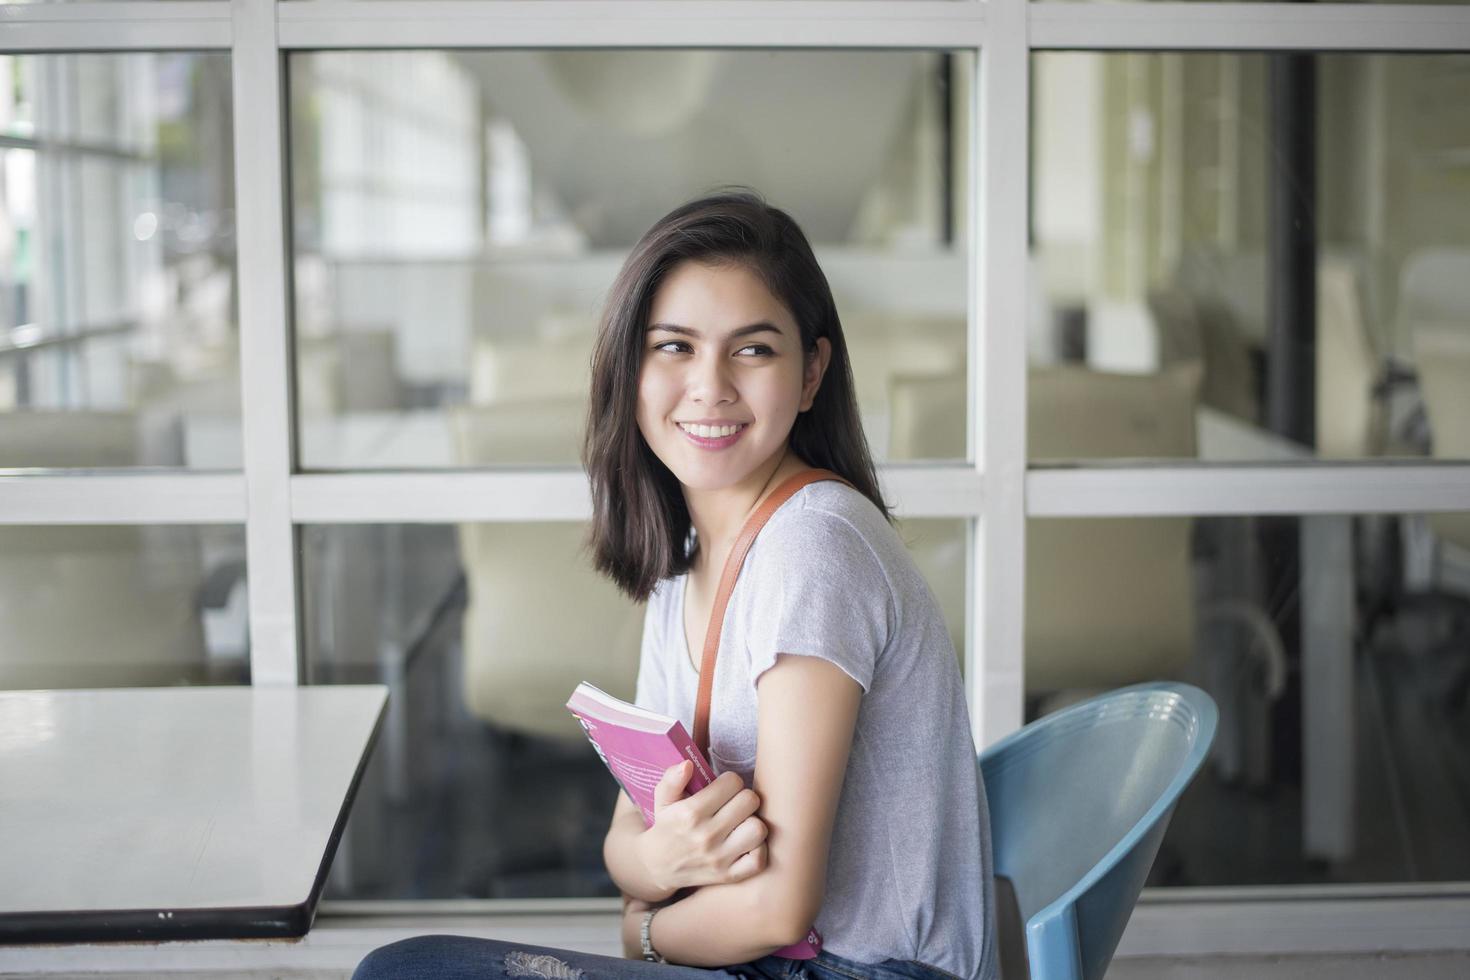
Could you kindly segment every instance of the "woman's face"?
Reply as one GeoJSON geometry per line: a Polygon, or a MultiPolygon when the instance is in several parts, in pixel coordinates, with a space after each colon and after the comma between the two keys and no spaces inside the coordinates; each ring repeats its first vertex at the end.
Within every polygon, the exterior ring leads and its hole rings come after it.
{"type": "Polygon", "coordinates": [[[785,451],[797,413],[810,409],[831,351],[827,339],[818,338],[819,354],[809,360],[803,356],[798,328],[792,313],[743,265],[736,263],[707,264],[688,259],[671,269],[654,296],[641,354],[636,421],[648,445],[687,489],[718,490],[766,479],[785,451]]]}

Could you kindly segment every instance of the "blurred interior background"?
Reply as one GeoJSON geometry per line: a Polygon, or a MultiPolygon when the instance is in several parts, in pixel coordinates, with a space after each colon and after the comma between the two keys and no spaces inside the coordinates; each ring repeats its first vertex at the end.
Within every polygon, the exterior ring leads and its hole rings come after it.
{"type": "MultiPolygon", "coordinates": [[[[749,183],[803,224],[832,283],[848,340],[866,434],[880,464],[972,458],[970,349],[974,56],[940,51],[559,50],[294,53],[288,57],[296,464],[304,471],[575,467],[590,349],[602,297],[629,246],[672,205],[722,183],[749,183]]],[[[1028,448],[1035,467],[1146,459],[1162,466],[1470,457],[1470,55],[1039,53],[1032,58],[1028,448]]],[[[1220,701],[1223,721],[1213,760],[1182,801],[1151,883],[1163,886],[1467,880],[1470,850],[1470,500],[1465,513],[1030,519],[1025,576],[1027,717],[1101,689],[1159,676],[1195,680],[1220,701]]],[[[576,523],[304,525],[299,532],[307,682],[389,682],[392,707],[327,887],[334,898],[560,897],[614,894],[600,857],[615,786],[560,705],[580,679],[631,697],[642,613],[587,570],[576,523]]],[[[229,57],[221,53],[0,56],[0,468],[238,470],[242,464],[229,57]]],[[[0,684],[8,688],[250,682],[243,527],[0,527],[0,684]]],[[[964,650],[969,522],[912,518],[900,526],[964,650]]]]}

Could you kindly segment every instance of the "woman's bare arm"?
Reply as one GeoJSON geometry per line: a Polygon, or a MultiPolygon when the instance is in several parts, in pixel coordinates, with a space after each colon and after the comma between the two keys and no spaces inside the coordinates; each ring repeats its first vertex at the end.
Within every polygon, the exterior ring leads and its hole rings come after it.
{"type": "Polygon", "coordinates": [[[832,662],[815,657],[783,655],[759,678],[758,741],[755,788],[761,799],[760,817],[768,824],[766,869],[733,885],[708,885],[657,913],[651,932],[654,947],[672,962],[695,966],[721,966],[753,960],[804,938],[819,912],[823,900],[830,840],[863,692],[860,685],[832,662]]]}

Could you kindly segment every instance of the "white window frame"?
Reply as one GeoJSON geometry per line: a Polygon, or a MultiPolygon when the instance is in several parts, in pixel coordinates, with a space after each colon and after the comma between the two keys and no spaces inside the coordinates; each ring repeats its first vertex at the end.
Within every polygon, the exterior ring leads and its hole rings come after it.
{"type": "MultiPolygon", "coordinates": [[[[227,49],[232,55],[244,473],[0,475],[0,523],[246,523],[252,683],[287,686],[301,682],[301,603],[296,538],[301,523],[509,521],[586,518],[591,514],[584,475],[574,470],[369,474],[297,474],[291,411],[289,185],[285,148],[284,58],[296,50],[486,47],[936,48],[976,52],[973,160],[977,178],[971,202],[970,361],[972,462],[952,465],[884,465],[879,476],[903,518],[966,517],[972,530],[965,659],[976,742],[988,745],[1022,723],[1025,523],[1028,516],[1144,516],[1217,513],[1296,514],[1470,510],[1470,464],[1313,462],[1295,466],[1105,465],[1064,469],[1026,468],[1028,58],[1041,50],[1154,50],[1470,52],[1470,6],[1168,2],[1104,3],[950,0],[338,0],[187,0],[6,6],[0,21],[0,53],[227,49]]],[[[1215,928],[1198,920],[1188,897],[1171,890],[1145,897],[1145,938],[1123,945],[1130,953],[1251,951],[1248,924],[1278,910],[1302,924],[1302,949],[1311,949],[1313,916],[1353,901],[1452,902],[1449,911],[1470,908],[1470,884],[1294,892],[1290,889],[1201,890],[1222,912],[1215,928]]],[[[1389,922],[1382,929],[1332,930],[1334,951],[1412,947],[1391,940],[1412,933],[1410,921],[1389,922]]]]}

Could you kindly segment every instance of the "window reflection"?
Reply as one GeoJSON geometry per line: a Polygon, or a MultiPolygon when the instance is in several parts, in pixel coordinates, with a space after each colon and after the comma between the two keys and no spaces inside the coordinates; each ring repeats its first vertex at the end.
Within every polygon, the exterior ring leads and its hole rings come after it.
{"type": "MultiPolygon", "coordinates": [[[[634,694],[644,612],[593,571],[580,546],[584,525],[566,522],[445,525],[308,526],[301,530],[306,675],[310,683],[388,683],[391,689],[386,718],[331,874],[328,896],[345,898],[558,897],[616,895],[600,855],[617,788],[564,705],[572,689],[583,679],[629,700],[634,694]]],[[[966,521],[915,519],[896,528],[935,593],[960,653],[964,648],[966,521]]]]}
{"type": "Polygon", "coordinates": [[[6,634],[0,649],[0,690],[249,683],[244,529],[206,526],[0,526],[0,619],[6,634]]]}
{"type": "MultiPolygon", "coordinates": [[[[892,385],[921,378],[964,379],[966,344],[969,55],[897,51],[568,51],[338,52],[290,58],[298,406],[303,465],[312,469],[574,464],[593,333],[604,293],[631,246],[651,223],[681,201],[724,183],[750,183],[803,224],[830,279],[847,332],[867,435],[881,458],[912,458],[919,440],[895,430],[892,385]],[[527,416],[542,420],[535,439],[520,427],[527,416]]],[[[922,450],[964,456],[963,410],[959,441],[922,450]]]]}
{"type": "Polygon", "coordinates": [[[1145,680],[1180,679],[1206,688],[1220,707],[1220,728],[1208,762],[1182,799],[1149,881],[1157,886],[1462,880],[1470,870],[1470,850],[1462,835],[1470,777],[1463,764],[1470,740],[1470,514],[1356,516],[1032,519],[1028,524],[1025,662],[1028,721],[1093,693],[1145,680]]]}
{"type": "Polygon", "coordinates": [[[235,330],[232,135],[229,58],[226,54],[144,53],[0,56],[0,467],[167,466],[230,468],[239,467],[239,371],[235,330]]]}
{"type": "Polygon", "coordinates": [[[1050,398],[1069,383],[1115,423],[1092,432],[1071,457],[1177,456],[1167,439],[1150,440],[1149,433],[1194,425],[1198,456],[1207,459],[1357,458],[1383,456],[1467,457],[1460,406],[1446,391],[1470,389],[1470,197],[1464,189],[1470,130],[1470,60],[1461,55],[1047,53],[1036,56],[1030,339],[1033,417],[1058,413],[1050,398]],[[1122,375],[1152,377],[1157,387],[1191,364],[1198,380],[1168,411],[1118,403],[1122,375]]]}

